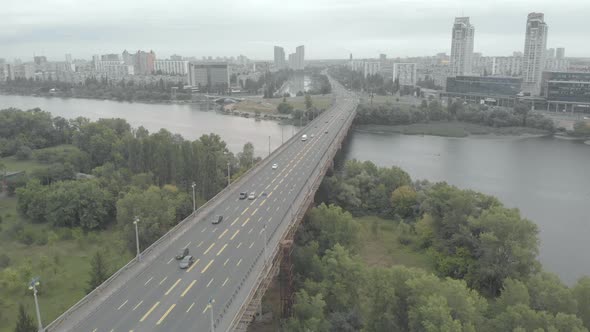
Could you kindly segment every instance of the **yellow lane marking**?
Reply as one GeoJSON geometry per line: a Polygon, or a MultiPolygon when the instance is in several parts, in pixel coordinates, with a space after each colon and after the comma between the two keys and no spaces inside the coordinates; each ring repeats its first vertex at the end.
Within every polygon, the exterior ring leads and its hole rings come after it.
{"type": "Polygon", "coordinates": [[[169,308],[157,322],[156,325],[160,325],[162,322],[168,315],[176,305],[177,304],[172,304],[169,308]]]}
{"type": "Polygon", "coordinates": [[[272,194],[274,192],[270,192],[267,196],[268,199],[272,194]]]}
{"type": "Polygon", "coordinates": [[[246,207],[241,214],[242,215],[246,212],[248,211],[249,207],[246,207]]]}
{"type": "Polygon", "coordinates": [[[181,295],[181,297],[184,297],[186,294],[193,286],[197,281],[196,279],[192,281],[186,289],[185,289],[181,295]]]}
{"type": "Polygon", "coordinates": [[[252,242],[250,246],[248,247],[251,248],[252,248],[255,242],[252,242]]]}
{"type": "Polygon", "coordinates": [[[230,278],[226,278],[222,285],[222,287],[225,286],[229,279],[230,278]]]}
{"type": "Polygon", "coordinates": [[[226,229],[219,235],[218,239],[221,239],[228,231],[228,229],[226,229]]]}
{"type": "Polygon", "coordinates": [[[236,230],[236,231],[232,236],[230,239],[231,240],[233,240],[239,232],[239,230],[236,230]]]}
{"type": "MultiPolygon", "coordinates": [[[[271,184],[274,183],[277,178],[276,178],[272,180],[271,183],[271,184]]],[[[280,175],[280,174],[279,173],[279,175],[280,175]]],[[[278,176],[277,175],[277,177],[278,177],[278,176]]]]}
{"type": "Polygon", "coordinates": [[[258,210],[258,208],[256,208],[251,215],[252,215],[253,217],[254,213],[255,215],[258,210]]]}
{"type": "Polygon", "coordinates": [[[155,309],[160,303],[158,300],[149,310],[148,310],[140,320],[140,322],[143,322],[155,309]]]}
{"type": "Polygon", "coordinates": [[[197,265],[200,260],[201,259],[197,259],[187,270],[187,272],[189,272],[197,265]]]}
{"type": "Polygon", "coordinates": [[[250,218],[247,218],[242,225],[243,228],[248,222],[249,222],[250,218]]]}
{"type": "Polygon", "coordinates": [[[159,285],[161,285],[166,281],[168,277],[167,276],[165,277],[160,281],[159,285]]]}
{"type": "Polygon", "coordinates": [[[239,266],[241,264],[242,260],[241,258],[237,263],[236,266],[239,266]]]}
{"type": "Polygon", "coordinates": [[[213,281],[214,279],[213,277],[208,283],[206,287],[208,288],[213,281]]]}
{"type": "Polygon", "coordinates": [[[190,310],[191,310],[195,303],[193,302],[186,311],[187,314],[190,310]]]}
{"type": "Polygon", "coordinates": [[[224,266],[226,266],[227,262],[228,264],[229,259],[230,258],[226,259],[226,260],[223,265],[224,266]]]}
{"type": "Polygon", "coordinates": [[[168,289],[169,290],[165,292],[165,295],[168,295],[177,285],[181,280],[181,278],[180,278],[168,289]]]}
{"type": "Polygon", "coordinates": [[[201,272],[202,274],[205,273],[210,266],[214,261],[214,259],[211,259],[210,261],[204,268],[201,272]]]}
{"type": "Polygon", "coordinates": [[[203,243],[205,241],[201,241],[197,246],[198,247],[200,247],[203,243]]]}
{"type": "Polygon", "coordinates": [[[143,300],[142,300],[131,310],[134,311],[143,303],[143,300]]]}
{"type": "Polygon", "coordinates": [[[119,310],[129,301],[127,300],[121,304],[117,309],[118,310],[119,310]]]}
{"type": "Polygon", "coordinates": [[[150,277],[144,284],[145,285],[147,285],[153,278],[154,277],[150,277]]]}
{"type": "Polygon", "coordinates": [[[206,255],[215,244],[215,242],[213,242],[207,249],[203,254],[204,255],[206,255]]]}
{"type": "Polygon", "coordinates": [[[226,245],[225,243],[221,249],[220,249],[216,255],[217,256],[219,256],[224,250],[227,246],[227,242],[226,245]]]}
{"type": "Polygon", "coordinates": [[[280,180],[282,181],[279,182],[280,185],[284,180],[284,178],[280,180]]]}
{"type": "Polygon", "coordinates": [[[236,248],[239,249],[241,247],[242,243],[241,241],[237,246],[236,248]]]}

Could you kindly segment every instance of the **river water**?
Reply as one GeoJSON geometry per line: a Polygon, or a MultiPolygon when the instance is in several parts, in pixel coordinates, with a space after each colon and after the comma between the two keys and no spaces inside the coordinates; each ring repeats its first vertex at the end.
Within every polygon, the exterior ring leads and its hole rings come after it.
{"type": "Polygon", "coordinates": [[[247,141],[253,143],[256,155],[265,157],[268,153],[270,135],[270,149],[274,150],[281,145],[281,140],[288,140],[297,129],[290,125],[281,125],[274,121],[256,121],[251,118],[220,114],[213,110],[215,103],[205,104],[150,104],[121,102],[105,100],[53,98],[4,95],[0,95],[0,109],[11,107],[19,108],[24,110],[38,107],[45,111],[51,112],[53,116],[61,116],[68,119],[82,116],[93,120],[117,117],[126,119],[134,127],[143,126],[151,132],[155,132],[162,128],[181,135],[187,139],[194,140],[205,134],[216,133],[227,143],[229,149],[235,153],[240,152],[247,141]]]}
{"type": "MultiPolygon", "coordinates": [[[[566,283],[571,284],[582,275],[590,275],[590,146],[577,142],[548,138],[516,138],[512,137],[492,138],[487,137],[448,138],[429,136],[411,136],[395,134],[379,134],[355,131],[347,150],[347,159],[370,160],[380,166],[399,165],[415,179],[427,179],[433,181],[446,181],[461,188],[477,190],[498,197],[506,206],[519,208],[522,214],[537,224],[540,231],[540,259],[546,269],[558,274],[566,283]]],[[[254,144],[257,155],[263,156],[268,153],[268,136],[271,135],[271,149],[279,147],[282,133],[286,141],[293,131],[293,126],[283,126],[271,121],[262,121],[219,114],[207,109],[206,105],[172,105],[131,103],[81,99],[46,98],[0,95],[0,108],[13,107],[28,109],[37,107],[66,118],[82,116],[92,119],[116,117],[124,118],[134,127],[142,125],[152,132],[164,128],[192,140],[209,133],[218,133],[234,153],[240,151],[244,143],[249,141],[254,144]]]]}
{"type": "Polygon", "coordinates": [[[355,131],[346,155],[346,159],[370,160],[379,166],[398,166],[407,171],[413,179],[426,179],[432,181],[444,181],[464,189],[471,189],[498,197],[506,206],[519,208],[522,215],[539,225],[540,259],[546,269],[559,275],[563,281],[570,285],[583,275],[590,275],[590,147],[580,142],[548,138],[487,137],[449,138],[429,136],[389,134],[355,131]]]}

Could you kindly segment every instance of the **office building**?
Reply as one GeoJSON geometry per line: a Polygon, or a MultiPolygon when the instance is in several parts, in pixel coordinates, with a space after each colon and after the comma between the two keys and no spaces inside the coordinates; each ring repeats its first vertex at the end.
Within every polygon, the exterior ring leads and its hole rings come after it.
{"type": "Polygon", "coordinates": [[[548,59],[550,59],[555,57],[555,50],[554,48],[550,48],[547,50],[546,57],[548,59]]]}
{"type": "Polygon", "coordinates": [[[154,64],[154,68],[155,72],[167,75],[188,75],[188,61],[178,60],[155,60],[154,64]]]}
{"type": "Polygon", "coordinates": [[[416,63],[393,63],[393,80],[398,80],[400,86],[410,86],[414,87],[416,85],[417,79],[416,73],[417,67],[416,63]]]}
{"type": "Polygon", "coordinates": [[[469,102],[484,103],[509,107],[514,105],[517,95],[520,91],[522,79],[518,77],[482,76],[456,76],[456,77],[447,77],[446,92],[440,95],[444,97],[459,98],[469,102]]]}
{"type": "Polygon", "coordinates": [[[565,48],[557,48],[556,51],[556,58],[562,60],[560,59],[565,59],[565,48]]]}
{"type": "Polygon", "coordinates": [[[548,27],[544,21],[544,13],[529,13],[527,19],[524,51],[523,64],[523,83],[522,90],[533,95],[539,95],[540,91],[541,78],[545,65],[545,56],[547,40],[548,27]]]}
{"type": "Polygon", "coordinates": [[[372,62],[366,61],[364,63],[364,67],[363,74],[365,78],[370,75],[374,75],[379,74],[381,65],[380,62],[376,62],[370,61],[372,62]]]}
{"type": "Polygon", "coordinates": [[[305,66],[304,60],[305,52],[304,47],[303,45],[296,47],[296,52],[294,53],[289,54],[289,67],[294,70],[303,70],[305,66]]]}
{"type": "Polygon", "coordinates": [[[474,28],[469,21],[469,17],[456,17],[453,25],[452,32],[451,59],[450,58],[451,70],[451,75],[461,75],[470,74],[472,71],[473,51],[474,45],[474,28]]]}
{"type": "Polygon", "coordinates": [[[556,72],[544,71],[542,77],[542,96],[547,99],[548,106],[548,110],[553,111],[573,111],[577,107],[583,106],[586,110],[590,104],[590,72],[556,72]]]}
{"type": "Polygon", "coordinates": [[[189,63],[189,67],[188,84],[194,87],[198,87],[201,92],[207,92],[226,93],[230,86],[229,67],[227,63],[208,63],[189,63]]]}
{"type": "Polygon", "coordinates": [[[274,47],[274,65],[276,69],[280,69],[285,68],[285,52],[283,47],[275,46],[274,47]]]}

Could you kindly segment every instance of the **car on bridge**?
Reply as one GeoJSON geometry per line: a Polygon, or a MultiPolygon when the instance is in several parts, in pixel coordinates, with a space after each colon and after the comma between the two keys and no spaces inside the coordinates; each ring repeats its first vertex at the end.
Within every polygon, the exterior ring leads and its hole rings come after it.
{"type": "MultiPolygon", "coordinates": [[[[278,164],[274,163],[272,166],[273,171],[274,170],[278,168],[278,164]]],[[[312,136],[313,138],[313,135],[312,136]]]]}
{"type": "Polygon", "coordinates": [[[249,200],[253,200],[257,197],[256,196],[255,192],[251,192],[248,197],[249,200]]]}
{"type": "Polygon", "coordinates": [[[180,260],[189,255],[189,249],[187,248],[182,248],[175,257],[178,260],[180,260]]]}
{"type": "Polygon", "coordinates": [[[186,269],[190,267],[194,262],[194,257],[189,255],[187,255],[180,261],[179,266],[182,269],[186,269]]]}
{"type": "Polygon", "coordinates": [[[217,216],[213,219],[212,224],[219,224],[221,221],[222,223],[223,217],[222,215],[219,215],[217,216]]]}
{"type": "Polygon", "coordinates": [[[240,192],[239,197],[240,200],[246,199],[248,196],[247,192],[240,192]]]}

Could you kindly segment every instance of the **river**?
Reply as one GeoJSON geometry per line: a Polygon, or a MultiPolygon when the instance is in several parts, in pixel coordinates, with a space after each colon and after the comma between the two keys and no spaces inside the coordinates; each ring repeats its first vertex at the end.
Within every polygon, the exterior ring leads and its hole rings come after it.
{"type": "MultiPolygon", "coordinates": [[[[347,150],[347,159],[370,160],[380,166],[399,165],[415,179],[427,179],[433,181],[446,181],[461,188],[468,188],[498,197],[506,206],[519,208],[522,214],[537,224],[540,231],[540,259],[546,269],[557,274],[570,285],[582,275],[590,275],[590,214],[588,210],[590,199],[590,146],[578,142],[547,138],[516,138],[512,137],[492,138],[481,137],[453,138],[369,133],[356,131],[347,150]]],[[[68,118],[83,116],[92,119],[116,117],[124,118],[134,127],[142,125],[152,132],[164,128],[174,133],[178,133],[191,140],[212,132],[219,134],[234,153],[240,151],[244,143],[249,141],[254,144],[257,155],[265,156],[268,152],[268,136],[271,135],[271,150],[280,145],[282,131],[285,140],[292,135],[293,126],[283,126],[271,121],[262,121],[219,114],[202,105],[188,105],[148,104],[79,99],[48,98],[0,95],[0,108],[13,107],[24,109],[38,107],[53,114],[68,118]]]]}
{"type": "Polygon", "coordinates": [[[471,189],[498,197],[506,206],[519,208],[522,215],[539,225],[540,260],[546,269],[559,275],[563,281],[570,285],[583,275],[590,275],[590,214],[588,209],[590,202],[590,147],[581,142],[548,138],[488,137],[448,138],[443,137],[376,133],[355,131],[346,155],[346,159],[370,160],[379,166],[398,166],[407,171],[413,179],[426,179],[432,181],[444,181],[464,189],[471,189]]]}
{"type": "Polygon", "coordinates": [[[126,119],[134,127],[143,126],[151,132],[155,132],[162,128],[181,135],[187,139],[194,140],[205,134],[216,133],[226,142],[230,151],[236,153],[242,150],[243,146],[246,142],[252,142],[255,148],[255,154],[259,156],[267,156],[269,148],[269,135],[271,151],[281,145],[281,141],[290,138],[297,129],[290,125],[282,125],[275,121],[256,121],[250,118],[220,114],[213,110],[214,103],[208,104],[152,104],[121,102],[106,100],[47,97],[39,97],[4,95],[0,95],[0,109],[13,107],[25,110],[38,107],[45,111],[51,112],[53,116],[61,116],[67,119],[82,116],[93,120],[117,117],[126,119]]]}

